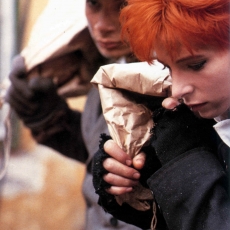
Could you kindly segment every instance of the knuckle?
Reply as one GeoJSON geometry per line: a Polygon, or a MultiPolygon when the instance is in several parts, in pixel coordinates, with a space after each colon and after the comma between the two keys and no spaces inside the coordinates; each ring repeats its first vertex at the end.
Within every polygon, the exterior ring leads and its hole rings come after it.
{"type": "Polygon", "coordinates": [[[114,165],[112,159],[110,158],[106,158],[108,159],[105,159],[103,163],[103,167],[107,170],[110,170],[113,166],[114,165]]]}
{"type": "Polygon", "coordinates": [[[113,149],[114,143],[114,141],[113,140],[109,140],[105,142],[104,146],[104,150],[107,152],[108,151],[109,152],[113,149]]]}
{"type": "Polygon", "coordinates": [[[110,194],[117,195],[121,195],[125,192],[123,190],[125,189],[120,188],[116,188],[112,187],[108,189],[108,191],[110,194]]]}
{"type": "Polygon", "coordinates": [[[115,182],[112,178],[108,176],[109,177],[105,177],[104,181],[110,184],[111,185],[117,185],[117,183],[115,183],[115,182]]]}

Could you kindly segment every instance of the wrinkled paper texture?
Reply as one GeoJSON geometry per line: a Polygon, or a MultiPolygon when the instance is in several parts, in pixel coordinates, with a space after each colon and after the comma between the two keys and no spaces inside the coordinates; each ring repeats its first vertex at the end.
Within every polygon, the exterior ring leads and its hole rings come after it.
{"type": "Polygon", "coordinates": [[[150,129],[154,126],[151,117],[151,111],[141,104],[135,104],[133,100],[125,96],[126,93],[123,90],[129,91],[131,96],[133,92],[146,95],[164,97],[170,95],[171,81],[168,69],[163,69],[163,65],[155,61],[153,66],[145,62],[139,62],[141,63],[119,64],[113,64],[102,66],[94,76],[91,82],[98,87],[100,95],[103,113],[111,136],[123,150],[133,158],[140,150],[150,137],[150,129]]]}
{"type": "MultiPolygon", "coordinates": [[[[164,69],[163,65],[156,61],[151,65],[145,62],[125,64],[113,64],[102,66],[94,76],[91,82],[98,88],[100,95],[103,113],[111,136],[120,147],[132,158],[139,153],[141,149],[149,140],[151,135],[150,131],[154,125],[152,119],[152,112],[142,104],[137,104],[132,98],[132,93],[135,93],[153,96],[166,97],[170,95],[171,89],[171,80],[168,69],[164,69]]],[[[148,201],[153,199],[151,191],[138,184],[131,193],[127,193],[116,197],[117,202],[121,205],[124,201],[136,209],[144,211],[150,208],[148,201]]]]}

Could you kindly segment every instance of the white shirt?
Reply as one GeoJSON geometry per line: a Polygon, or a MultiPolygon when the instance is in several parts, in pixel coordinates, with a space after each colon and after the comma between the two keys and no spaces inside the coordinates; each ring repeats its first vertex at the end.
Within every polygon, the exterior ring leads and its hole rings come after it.
{"type": "Polygon", "coordinates": [[[220,120],[221,119],[217,117],[217,118],[214,119],[217,121],[217,122],[218,123],[213,126],[220,137],[225,144],[230,147],[230,119],[220,120]]]}

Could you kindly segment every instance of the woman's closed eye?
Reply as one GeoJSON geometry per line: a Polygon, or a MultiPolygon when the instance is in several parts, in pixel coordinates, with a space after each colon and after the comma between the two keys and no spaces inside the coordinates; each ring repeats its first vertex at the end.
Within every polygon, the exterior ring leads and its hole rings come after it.
{"type": "Polygon", "coordinates": [[[206,62],[206,60],[202,60],[204,61],[200,61],[192,64],[188,64],[188,68],[193,69],[191,70],[197,71],[201,70],[204,66],[206,62]]]}

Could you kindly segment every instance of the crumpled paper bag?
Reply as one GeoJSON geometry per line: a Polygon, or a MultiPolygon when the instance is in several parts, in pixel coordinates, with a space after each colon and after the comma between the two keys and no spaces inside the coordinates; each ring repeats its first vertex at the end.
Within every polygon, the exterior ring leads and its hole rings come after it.
{"type": "Polygon", "coordinates": [[[39,75],[45,77],[51,77],[57,85],[59,94],[66,97],[76,96],[86,94],[91,87],[90,81],[101,64],[106,64],[105,59],[101,56],[92,40],[87,27],[87,20],[85,16],[85,0],[49,0],[47,5],[37,20],[32,30],[28,44],[22,51],[21,54],[25,59],[25,63],[29,78],[32,76],[39,75]]]}
{"type": "MultiPolygon", "coordinates": [[[[170,95],[171,89],[171,78],[168,69],[164,69],[163,65],[156,61],[151,65],[145,62],[125,64],[113,64],[102,66],[94,76],[91,82],[93,84],[98,88],[101,100],[103,113],[111,136],[122,149],[129,154],[132,158],[139,153],[141,149],[149,140],[151,136],[150,131],[154,125],[152,119],[152,113],[144,104],[136,103],[132,98],[132,96],[143,95],[147,95],[161,97],[166,97],[170,95]]],[[[131,193],[127,193],[116,197],[117,202],[121,205],[124,201],[140,211],[148,210],[150,206],[148,201],[153,199],[152,195],[149,189],[144,188],[140,183],[139,185],[135,187],[131,193]]]]}
{"type": "Polygon", "coordinates": [[[156,61],[152,66],[145,62],[139,62],[141,63],[119,64],[111,64],[100,67],[100,68],[94,76],[90,83],[94,84],[98,88],[101,100],[103,114],[108,125],[109,132],[112,137],[118,144],[125,151],[133,158],[140,150],[149,138],[150,136],[150,129],[154,126],[151,118],[152,114],[150,110],[146,108],[143,104],[135,104],[133,100],[124,95],[128,94],[124,90],[129,91],[129,96],[133,93],[154,96],[165,97],[170,95],[171,81],[168,69],[163,69],[163,65],[156,61]]]}

